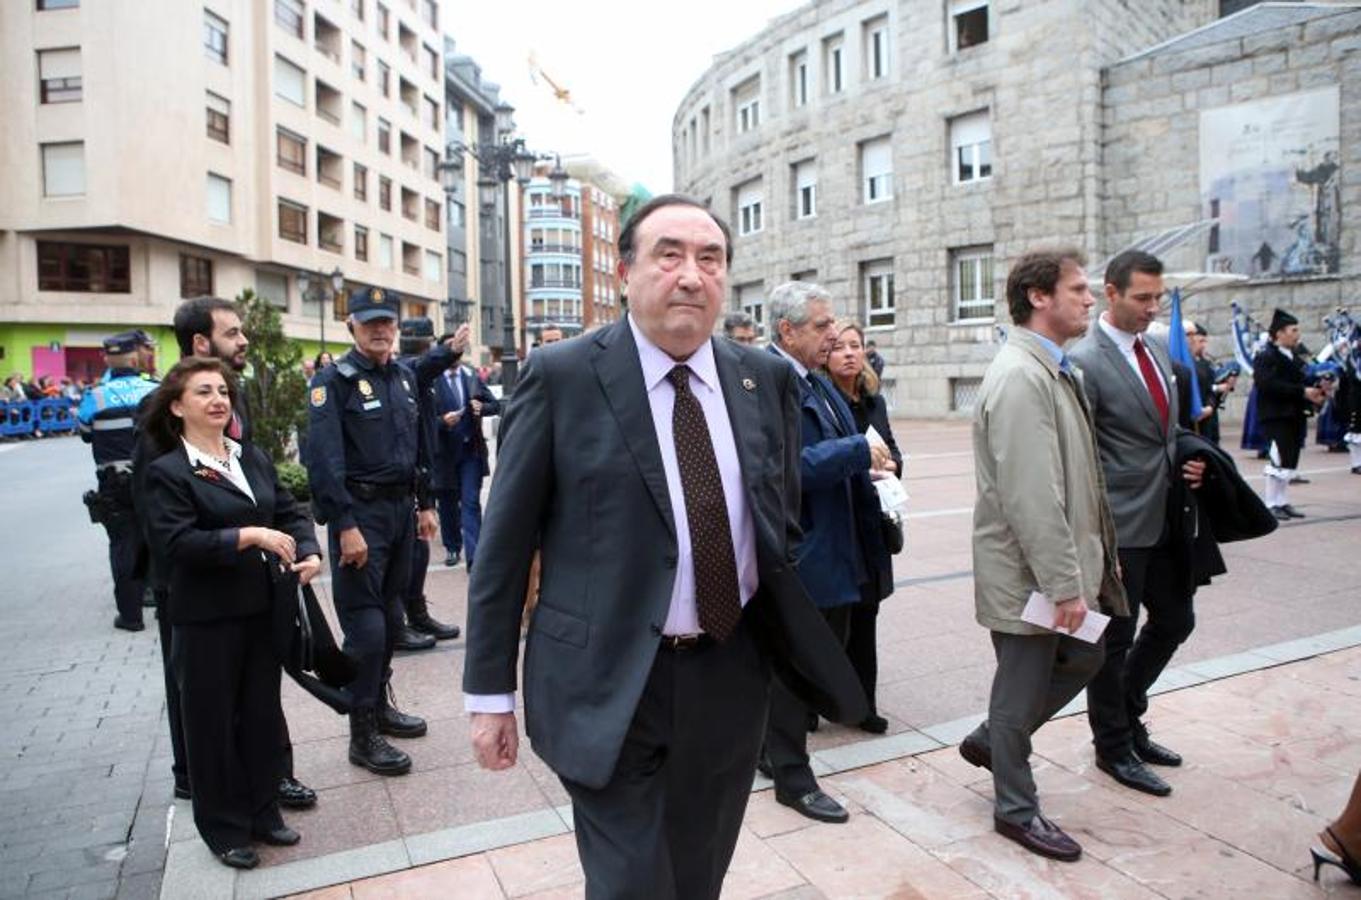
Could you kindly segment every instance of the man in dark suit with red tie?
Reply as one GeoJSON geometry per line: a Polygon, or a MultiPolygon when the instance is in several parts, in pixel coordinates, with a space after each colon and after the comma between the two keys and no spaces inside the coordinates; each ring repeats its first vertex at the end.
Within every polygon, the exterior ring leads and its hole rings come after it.
{"type": "Polygon", "coordinates": [[[836,721],[859,722],[867,707],[852,667],[800,584],[793,565],[799,533],[799,396],[794,369],[776,357],[712,336],[725,299],[731,249],[727,227],[703,205],[680,195],[663,195],[641,206],[619,236],[619,272],[628,301],[628,317],[583,337],[543,347],[530,355],[502,421],[498,459],[470,588],[464,688],[475,754],[485,769],[513,766],[519,750],[515,706],[521,619],[532,558],[541,550],[542,588],[525,638],[524,706],[528,739],[570,793],[587,898],[717,899],[734,848],[755,770],[772,670],[836,721]]]}
{"type": "Polygon", "coordinates": [[[480,533],[482,516],[480,496],[483,478],[489,473],[488,450],[482,430],[482,417],[500,415],[500,403],[471,367],[462,365],[460,353],[435,381],[435,411],[438,438],[433,476],[433,489],[440,516],[440,531],[446,551],[446,566],[457,565],[461,551],[470,571],[473,564],[480,533]]]}

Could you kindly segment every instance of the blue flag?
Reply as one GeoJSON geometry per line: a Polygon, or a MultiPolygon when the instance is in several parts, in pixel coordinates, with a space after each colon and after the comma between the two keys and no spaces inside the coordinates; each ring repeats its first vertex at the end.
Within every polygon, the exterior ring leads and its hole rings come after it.
{"type": "Polygon", "coordinates": [[[1181,299],[1179,287],[1172,290],[1170,334],[1169,339],[1169,350],[1172,360],[1186,367],[1189,371],[1190,385],[1190,418],[1192,422],[1198,422],[1204,408],[1202,404],[1195,363],[1186,338],[1181,309],[1181,299]]]}

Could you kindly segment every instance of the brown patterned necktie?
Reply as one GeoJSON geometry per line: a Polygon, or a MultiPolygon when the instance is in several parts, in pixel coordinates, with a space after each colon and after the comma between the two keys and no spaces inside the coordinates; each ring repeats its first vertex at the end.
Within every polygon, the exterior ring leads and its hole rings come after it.
{"type": "Polygon", "coordinates": [[[678,364],[667,376],[676,390],[673,414],[673,434],[691,543],[696,605],[701,628],[718,641],[727,640],[742,616],[734,551],[724,491],[710,433],[701,405],[690,389],[690,367],[678,364]]]}

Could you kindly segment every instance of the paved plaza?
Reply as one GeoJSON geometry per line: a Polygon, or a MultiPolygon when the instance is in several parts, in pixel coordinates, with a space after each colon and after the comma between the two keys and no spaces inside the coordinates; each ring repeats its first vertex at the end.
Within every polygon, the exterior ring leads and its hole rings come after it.
{"type": "MultiPolygon", "coordinates": [[[[973,481],[967,422],[903,422],[894,429],[906,452],[911,511],[907,552],[895,560],[898,588],[880,615],[881,709],[893,726],[884,738],[825,724],[810,742],[826,786],[853,811],[845,826],[815,825],[776,805],[768,789],[754,795],[727,892],[734,897],[1084,896],[1289,896],[1318,893],[1305,881],[1310,836],[1340,807],[1361,763],[1361,608],[1354,585],[1355,554],[1361,545],[1361,479],[1347,472],[1346,458],[1310,446],[1301,465],[1313,483],[1292,488],[1292,501],[1309,516],[1262,540],[1224,547],[1230,573],[1197,595],[1198,628],[1164,677],[1150,720],[1158,738],[1188,755],[1188,767],[1168,775],[1176,793],[1162,801],[1127,792],[1093,769],[1084,718],[1062,718],[1039,733],[1039,782],[1049,811],[1088,848],[1087,860],[1073,867],[1038,860],[992,834],[988,780],[959,760],[952,745],[975,723],[985,704],[993,666],[988,634],[973,621],[969,539],[973,481]]],[[[0,545],[6,573],[5,616],[0,621],[0,741],[7,763],[0,780],[0,896],[246,897],[287,895],[347,883],[322,897],[580,895],[566,794],[528,749],[511,772],[483,773],[472,760],[460,693],[462,640],[398,659],[395,682],[401,706],[429,718],[430,735],[404,744],[415,760],[411,775],[385,780],[347,763],[347,723],[286,682],[285,703],[296,749],[297,775],[321,794],[316,810],[286,816],[305,837],[296,848],[266,848],[261,869],[239,874],[214,861],[194,833],[187,803],[172,803],[159,659],[154,627],[136,636],[114,631],[103,534],[86,520],[78,495],[92,479],[87,447],[65,439],[0,447],[0,475],[10,487],[10,533],[0,545]]],[[[434,613],[462,623],[467,574],[435,564],[426,583],[434,613]]],[[[1260,464],[1239,453],[1240,465],[1257,480],[1260,464]]]]}

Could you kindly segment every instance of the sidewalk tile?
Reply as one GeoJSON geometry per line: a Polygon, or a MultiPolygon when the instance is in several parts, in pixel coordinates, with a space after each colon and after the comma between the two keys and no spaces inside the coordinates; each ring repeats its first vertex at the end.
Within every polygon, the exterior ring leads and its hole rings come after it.
{"type": "Polygon", "coordinates": [[[452,897],[461,900],[503,900],[505,896],[486,857],[480,855],[417,867],[385,877],[355,882],[352,886],[353,900],[447,900],[452,897]]]}
{"type": "Polygon", "coordinates": [[[744,827],[740,833],[731,864],[725,878],[721,895],[724,900],[753,900],[805,885],[804,878],[773,849],[744,827]]]}
{"type": "Polygon", "coordinates": [[[483,770],[475,762],[424,772],[416,772],[388,782],[387,789],[391,796],[402,835],[415,835],[466,824],[505,817],[546,807],[549,801],[522,766],[499,772],[483,770]]]}
{"type": "Polygon", "coordinates": [[[549,890],[566,888],[585,883],[579,859],[574,835],[566,834],[533,842],[495,850],[488,853],[487,857],[506,896],[512,898],[534,895],[549,890]]]}
{"type": "Polygon", "coordinates": [[[845,773],[836,777],[833,782],[838,788],[895,831],[923,848],[932,849],[991,830],[991,804],[976,793],[952,781],[939,771],[914,759],[906,759],[845,773]]]}
{"type": "Polygon", "coordinates": [[[393,807],[383,782],[373,781],[360,784],[342,786],[319,791],[317,805],[311,809],[299,811],[284,810],[285,821],[302,835],[302,841],[291,847],[260,846],[262,866],[274,866],[289,861],[320,856],[394,840],[400,837],[393,807]]]}

